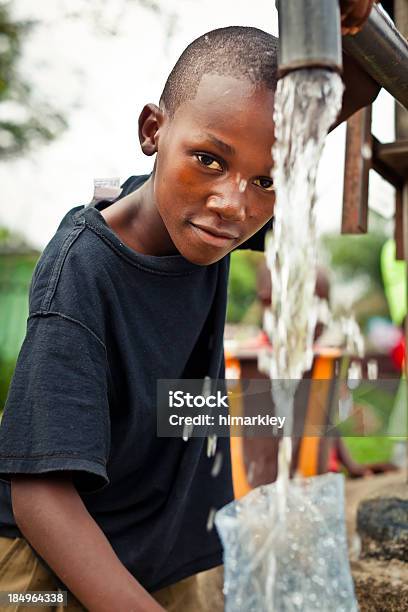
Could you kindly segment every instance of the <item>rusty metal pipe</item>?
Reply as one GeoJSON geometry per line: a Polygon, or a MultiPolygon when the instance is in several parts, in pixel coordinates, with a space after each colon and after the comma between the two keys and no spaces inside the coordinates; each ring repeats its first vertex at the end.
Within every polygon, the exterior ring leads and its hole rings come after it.
{"type": "Polygon", "coordinates": [[[341,72],[342,68],[340,13],[338,2],[331,0],[276,0],[276,6],[278,11],[279,31],[279,52],[278,69],[280,77],[294,70],[304,68],[325,68],[341,72]]]}
{"type": "Polygon", "coordinates": [[[397,29],[392,21],[380,6],[374,5],[367,21],[361,31],[355,35],[348,35],[343,37],[343,47],[346,52],[353,56],[362,67],[374,80],[388,91],[399,103],[408,109],[408,43],[397,29]]]}
{"type": "MultiPolygon", "coordinates": [[[[342,45],[340,31],[340,15],[338,2],[334,0],[276,0],[279,24],[279,53],[278,72],[280,77],[296,69],[321,67],[341,72],[342,66],[342,45]]],[[[381,6],[374,4],[369,17],[361,31],[355,35],[343,36],[343,50],[353,56],[367,73],[380,85],[386,89],[403,107],[408,108],[408,43],[395,26],[381,6]]]]}

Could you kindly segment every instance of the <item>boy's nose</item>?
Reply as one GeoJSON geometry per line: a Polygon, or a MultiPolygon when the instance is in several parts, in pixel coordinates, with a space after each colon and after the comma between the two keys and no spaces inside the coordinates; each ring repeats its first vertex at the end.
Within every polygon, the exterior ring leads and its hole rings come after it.
{"type": "Polygon", "coordinates": [[[207,201],[207,208],[226,220],[241,222],[245,221],[246,217],[246,211],[245,198],[243,193],[240,193],[237,189],[237,192],[230,192],[227,194],[214,194],[209,197],[207,201]]]}

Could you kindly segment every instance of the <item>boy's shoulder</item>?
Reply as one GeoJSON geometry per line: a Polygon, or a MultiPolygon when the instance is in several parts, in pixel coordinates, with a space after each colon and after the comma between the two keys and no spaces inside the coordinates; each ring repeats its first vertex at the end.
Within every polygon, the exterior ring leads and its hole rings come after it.
{"type": "MultiPolygon", "coordinates": [[[[115,237],[109,230],[100,212],[104,208],[113,202],[99,199],[88,205],[78,205],[67,212],[61,221],[54,235],[45,248],[36,266],[31,285],[31,298],[35,293],[42,298],[45,291],[51,293],[62,277],[71,285],[73,292],[76,287],[86,286],[106,271],[107,262],[114,257],[115,237]]],[[[137,188],[148,176],[130,176],[122,185],[120,194],[114,201],[118,200],[137,188]]]]}
{"type": "Polygon", "coordinates": [[[97,302],[96,290],[97,284],[101,282],[107,259],[112,256],[111,250],[86,220],[96,217],[95,228],[103,222],[100,214],[95,208],[84,206],[77,206],[69,211],[62,220],[56,232],[44,250],[35,268],[30,287],[29,306],[30,315],[54,312],[76,316],[97,302]]]}
{"type": "MultiPolygon", "coordinates": [[[[101,317],[103,308],[113,285],[112,278],[117,279],[121,262],[127,262],[127,249],[106,223],[100,211],[113,202],[109,200],[102,200],[74,207],[65,214],[54,235],[45,248],[35,268],[30,287],[29,308],[30,315],[53,313],[61,313],[82,321],[101,317]]],[[[125,196],[143,183],[149,176],[131,176],[122,184],[120,194],[114,201],[125,196]]]]}

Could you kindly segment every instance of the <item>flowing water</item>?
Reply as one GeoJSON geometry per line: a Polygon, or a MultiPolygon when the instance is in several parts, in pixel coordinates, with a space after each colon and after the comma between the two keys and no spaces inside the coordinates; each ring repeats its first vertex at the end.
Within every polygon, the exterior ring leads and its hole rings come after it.
{"type": "Polygon", "coordinates": [[[313,359],[313,338],[317,321],[319,302],[315,295],[317,252],[316,220],[314,207],[316,196],[316,174],[326,136],[341,107],[343,85],[340,76],[327,70],[305,70],[293,71],[279,81],[275,101],[275,129],[276,141],[273,151],[274,166],[273,175],[277,198],[274,212],[275,220],[273,235],[267,243],[266,254],[272,282],[272,301],[270,311],[266,313],[264,324],[273,348],[271,356],[269,373],[273,383],[273,393],[278,416],[286,416],[284,436],[279,453],[278,484],[281,495],[281,509],[285,504],[291,454],[291,434],[293,423],[294,382],[301,379],[305,371],[310,369],[313,359]]]}
{"type": "Polygon", "coordinates": [[[337,475],[289,481],[295,384],[312,365],[314,332],[318,316],[319,304],[315,294],[317,251],[315,209],[317,168],[326,136],[340,109],[343,90],[341,78],[335,73],[323,70],[297,70],[280,80],[275,99],[276,143],[273,150],[274,165],[273,176],[277,195],[274,231],[267,244],[266,255],[272,279],[272,302],[270,310],[265,313],[264,326],[273,347],[267,364],[277,416],[286,416],[284,434],[279,453],[277,483],[254,490],[242,499],[227,506],[217,513],[215,521],[224,545],[226,612],[242,610],[246,612],[311,612],[334,609],[338,612],[353,612],[356,608],[348,562],[343,510],[343,480],[337,475]]]}
{"type": "Polygon", "coordinates": [[[326,136],[340,109],[343,90],[341,78],[337,74],[324,70],[297,70],[279,81],[275,101],[275,125],[276,143],[273,149],[274,166],[273,175],[277,199],[274,212],[275,220],[273,235],[268,243],[266,252],[268,265],[271,271],[273,292],[270,316],[265,323],[273,348],[270,373],[273,379],[300,379],[305,371],[311,367],[313,357],[312,344],[317,315],[317,300],[314,294],[316,278],[316,227],[314,206],[316,197],[316,173],[326,136]]]}

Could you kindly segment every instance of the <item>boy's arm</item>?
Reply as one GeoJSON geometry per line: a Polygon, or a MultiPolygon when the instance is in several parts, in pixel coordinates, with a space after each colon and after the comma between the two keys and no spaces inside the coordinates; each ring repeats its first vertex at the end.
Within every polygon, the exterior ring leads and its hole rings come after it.
{"type": "Polygon", "coordinates": [[[135,579],[119,560],[107,539],[97,524],[89,514],[68,474],[60,476],[54,473],[50,475],[21,475],[12,477],[11,488],[13,510],[16,522],[24,536],[38,553],[86,608],[92,612],[111,612],[115,610],[126,612],[163,612],[163,609],[135,579]]]}

